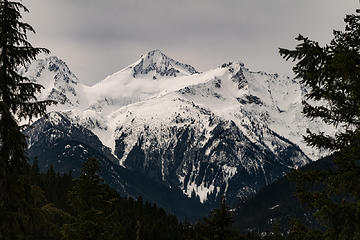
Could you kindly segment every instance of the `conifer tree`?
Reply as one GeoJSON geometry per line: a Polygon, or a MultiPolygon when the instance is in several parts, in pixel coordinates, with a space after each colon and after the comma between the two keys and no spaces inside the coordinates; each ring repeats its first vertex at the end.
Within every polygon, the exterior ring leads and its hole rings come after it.
{"type": "Polygon", "coordinates": [[[209,218],[205,218],[205,222],[208,227],[207,229],[209,234],[210,234],[210,239],[217,240],[224,240],[229,239],[231,232],[229,229],[230,228],[234,221],[231,213],[229,208],[226,203],[226,199],[223,195],[219,208],[213,209],[211,213],[209,218]]]}
{"type": "Polygon", "coordinates": [[[304,114],[311,119],[318,118],[331,125],[338,127],[338,131],[333,137],[321,132],[316,133],[308,131],[305,141],[311,146],[328,150],[334,153],[336,169],[334,171],[308,172],[304,173],[294,172],[291,177],[297,181],[298,193],[303,202],[315,212],[316,216],[324,231],[320,234],[318,230],[314,231],[307,229],[298,223],[294,224],[293,231],[294,239],[310,239],[314,235],[318,239],[360,239],[360,130],[360,15],[347,15],[345,19],[346,26],[344,31],[334,31],[334,37],[330,44],[322,46],[317,42],[301,35],[296,38],[300,42],[294,50],[280,49],[280,53],[286,60],[290,59],[297,62],[293,70],[297,78],[301,80],[308,90],[307,99],[304,103],[304,114]]]}
{"type": "Polygon", "coordinates": [[[63,234],[65,240],[69,239],[86,240],[96,239],[98,240],[117,239],[121,239],[121,234],[119,234],[120,226],[113,226],[117,224],[111,220],[113,204],[117,199],[112,197],[108,188],[102,183],[103,181],[98,174],[99,166],[96,159],[92,157],[86,161],[85,160],[80,178],[75,180],[75,185],[69,193],[69,203],[75,218],[72,224],[64,224],[63,234]]]}
{"type": "Polygon", "coordinates": [[[35,222],[40,223],[43,215],[36,205],[33,196],[34,190],[28,183],[27,174],[29,169],[24,152],[26,145],[25,138],[21,132],[21,127],[17,122],[22,119],[30,121],[34,117],[44,115],[46,108],[53,101],[37,101],[35,94],[41,90],[41,85],[30,82],[29,79],[23,76],[18,73],[19,67],[26,65],[40,53],[49,51],[43,48],[34,48],[27,40],[27,33],[35,30],[28,24],[21,21],[21,15],[22,11],[28,12],[26,7],[20,3],[6,0],[0,0],[0,193],[0,239],[6,238],[11,239],[26,239],[41,238],[36,229],[35,222]]]}
{"type": "Polygon", "coordinates": [[[1,139],[1,146],[0,157],[10,160],[6,163],[17,167],[21,167],[24,156],[24,150],[26,143],[20,131],[20,126],[18,126],[17,121],[23,119],[31,121],[32,118],[45,115],[47,106],[53,103],[53,101],[37,101],[36,94],[42,89],[41,85],[32,82],[27,78],[18,73],[19,67],[24,66],[36,58],[37,55],[43,52],[48,53],[47,49],[33,47],[27,40],[27,33],[31,32],[35,33],[34,29],[28,24],[21,21],[21,11],[28,11],[26,7],[18,2],[13,2],[6,0],[0,1],[0,29],[1,33],[0,44],[0,80],[0,89],[1,139]]]}

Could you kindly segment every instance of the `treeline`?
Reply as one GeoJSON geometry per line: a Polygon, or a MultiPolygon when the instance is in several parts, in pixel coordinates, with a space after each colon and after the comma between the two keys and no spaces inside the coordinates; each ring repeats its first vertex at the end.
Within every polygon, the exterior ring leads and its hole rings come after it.
{"type": "Polygon", "coordinates": [[[259,239],[273,239],[273,234],[261,236],[255,233],[240,233],[232,227],[233,221],[233,214],[223,197],[220,206],[212,211],[209,216],[195,223],[181,222],[174,216],[168,214],[162,209],[148,202],[144,202],[141,196],[136,199],[122,197],[115,191],[105,184],[99,175],[99,167],[95,158],[89,158],[83,165],[81,176],[76,179],[72,178],[71,172],[63,174],[56,173],[51,166],[46,172],[41,173],[36,159],[29,169],[28,178],[32,187],[36,202],[44,219],[40,221],[34,222],[34,231],[22,239],[47,239],[51,240],[72,239],[95,239],[150,240],[154,239],[197,240],[220,240],[231,239],[236,240],[259,239]]]}
{"type": "MultiPolygon", "coordinates": [[[[263,188],[253,196],[248,198],[245,202],[239,202],[234,204],[236,211],[235,221],[234,225],[238,228],[243,230],[250,229],[255,229],[259,232],[270,231],[274,222],[281,227],[281,231],[286,233],[289,229],[289,220],[295,218],[300,220],[308,226],[314,227],[314,228],[319,226],[316,221],[310,210],[306,208],[296,196],[296,183],[288,178],[288,176],[284,176],[273,183],[263,188]]],[[[298,171],[304,172],[317,171],[330,171],[335,169],[333,156],[329,156],[310,163],[298,169],[298,171]]]]}
{"type": "MultiPolygon", "coordinates": [[[[180,223],[175,216],[170,216],[162,209],[148,202],[143,202],[141,195],[136,200],[132,198],[123,198],[106,184],[104,184],[98,173],[99,168],[95,159],[91,158],[85,162],[80,178],[76,179],[72,178],[71,173],[62,175],[54,171],[52,167],[45,173],[40,173],[36,159],[30,170],[30,174],[31,184],[38,189],[38,201],[46,215],[47,220],[43,222],[44,226],[39,226],[40,222],[35,223],[40,231],[37,235],[37,239],[145,239],[191,239],[186,237],[191,235],[192,231],[192,227],[188,224],[180,223]]],[[[29,239],[33,239],[28,235],[29,239]]]]}
{"type": "Polygon", "coordinates": [[[233,212],[227,204],[224,196],[218,208],[213,209],[208,217],[202,219],[195,223],[181,222],[174,216],[168,214],[162,209],[153,204],[143,201],[141,195],[137,199],[122,197],[115,191],[105,184],[99,175],[99,167],[95,158],[90,158],[84,162],[82,172],[79,178],[73,178],[70,172],[66,174],[58,174],[51,166],[45,173],[41,173],[36,159],[22,176],[30,188],[29,199],[22,200],[31,211],[22,213],[14,209],[13,211],[19,218],[19,224],[14,219],[9,219],[8,225],[0,225],[0,239],[68,240],[72,239],[87,240],[93,239],[102,240],[149,240],[153,239],[198,240],[250,240],[293,239],[291,234],[286,237],[281,233],[279,226],[275,224],[273,229],[269,233],[248,232],[242,233],[233,227],[234,220],[233,212]]]}

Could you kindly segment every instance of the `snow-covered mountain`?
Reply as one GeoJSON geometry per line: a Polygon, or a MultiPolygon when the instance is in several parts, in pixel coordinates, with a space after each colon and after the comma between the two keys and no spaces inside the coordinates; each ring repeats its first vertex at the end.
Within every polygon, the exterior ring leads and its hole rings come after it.
{"type": "Polygon", "coordinates": [[[28,136],[30,136],[28,154],[31,160],[36,157],[41,170],[46,171],[51,165],[58,172],[63,173],[67,173],[71,170],[72,177],[79,177],[81,173],[82,164],[85,159],[95,156],[98,161],[101,170],[100,174],[107,184],[124,196],[136,198],[142,195],[145,200],[155,203],[160,207],[166,209],[169,213],[174,214],[182,219],[197,219],[206,214],[209,208],[201,204],[195,199],[190,199],[183,195],[180,189],[171,189],[141,173],[127,169],[119,165],[111,153],[91,131],[80,125],[74,124],[65,116],[61,113],[57,112],[51,112],[47,118],[40,119],[34,123],[32,128],[26,129],[24,133],[28,136]]]}
{"type": "Polygon", "coordinates": [[[79,107],[82,96],[82,92],[83,86],[79,81],[76,76],[72,73],[68,67],[65,62],[54,56],[43,59],[34,61],[30,64],[24,68],[20,69],[20,73],[25,75],[32,81],[42,84],[44,88],[38,98],[43,99],[55,100],[60,104],[57,106],[64,109],[69,108],[79,107]]]}
{"type": "Polygon", "coordinates": [[[166,90],[170,91],[175,88],[183,87],[185,83],[174,81],[172,79],[182,76],[189,76],[199,73],[192,66],[178,62],[168,57],[158,50],[154,50],[142,56],[139,60],[118,72],[111,75],[93,86],[86,89],[87,95],[91,97],[87,99],[89,103],[89,107],[97,111],[108,113],[118,109],[119,107],[127,105],[154,97],[166,90]]]}
{"type": "MultiPolygon", "coordinates": [[[[230,199],[247,197],[286,173],[292,168],[296,168],[318,158],[321,154],[306,146],[302,139],[306,128],[328,130],[322,123],[306,119],[301,114],[303,98],[306,90],[296,81],[285,76],[250,71],[240,62],[228,63],[209,71],[201,73],[191,66],[171,59],[157,49],[143,56],[136,62],[92,86],[82,85],[64,62],[54,57],[36,61],[23,70],[27,77],[44,85],[45,89],[39,99],[52,98],[60,103],[55,110],[73,126],[80,126],[98,137],[109,161],[115,162],[126,169],[138,172],[172,189],[179,189],[188,197],[196,197],[202,202],[212,202],[222,194],[227,194],[230,199]]],[[[37,142],[36,131],[41,131],[35,127],[30,136],[31,148],[37,142]]],[[[58,114],[51,114],[47,121],[51,121],[58,114]]],[[[53,132],[48,136],[53,139],[57,134],[53,132]]],[[[31,153],[36,156],[36,150],[31,153]]]]}

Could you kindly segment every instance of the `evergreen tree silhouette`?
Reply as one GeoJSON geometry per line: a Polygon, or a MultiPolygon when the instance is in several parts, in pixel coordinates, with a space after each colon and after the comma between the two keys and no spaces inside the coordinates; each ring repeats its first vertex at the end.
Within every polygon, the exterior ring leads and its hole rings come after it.
{"type": "Polygon", "coordinates": [[[334,37],[330,44],[322,46],[317,42],[301,35],[296,38],[300,42],[294,50],[280,49],[280,53],[285,59],[297,61],[293,70],[296,75],[308,89],[306,96],[308,100],[304,102],[304,114],[311,119],[319,118],[326,123],[340,128],[334,136],[329,136],[322,132],[315,133],[308,131],[305,141],[311,146],[328,150],[334,153],[336,169],[332,171],[316,171],[303,173],[293,172],[292,177],[297,183],[298,196],[314,212],[323,231],[307,229],[298,222],[294,224],[292,232],[294,239],[360,239],[360,123],[360,15],[347,15],[345,19],[346,26],[344,31],[334,31],[334,37]]]}
{"type": "Polygon", "coordinates": [[[233,218],[232,213],[231,213],[229,208],[226,203],[226,199],[223,195],[219,208],[213,209],[211,213],[209,218],[205,218],[205,222],[207,226],[207,230],[210,235],[209,237],[210,239],[219,240],[225,240],[230,238],[231,232],[229,228],[230,228],[234,221],[233,218]]]}
{"type": "Polygon", "coordinates": [[[19,68],[34,60],[37,55],[43,52],[48,53],[46,49],[32,47],[27,40],[27,33],[35,30],[28,24],[21,21],[21,11],[28,11],[26,7],[20,3],[6,0],[1,0],[0,3],[0,193],[0,239],[41,239],[42,233],[39,232],[40,223],[44,216],[37,206],[33,197],[38,189],[30,187],[28,177],[29,167],[25,156],[26,142],[25,138],[21,132],[22,126],[19,126],[18,121],[23,120],[31,121],[35,117],[44,115],[47,106],[53,103],[52,101],[37,101],[35,94],[41,90],[41,85],[30,82],[29,79],[23,76],[18,73],[19,68]]]}
{"type": "Polygon", "coordinates": [[[112,210],[114,203],[117,199],[111,197],[110,191],[107,186],[103,184],[102,178],[98,175],[99,167],[96,159],[93,156],[84,162],[80,178],[75,180],[75,184],[69,193],[69,204],[73,211],[75,219],[73,223],[64,225],[63,234],[65,239],[89,240],[94,239],[100,240],[115,239],[120,239],[123,237],[117,231],[121,230],[120,226],[114,226],[115,223],[112,220],[112,210]]]}

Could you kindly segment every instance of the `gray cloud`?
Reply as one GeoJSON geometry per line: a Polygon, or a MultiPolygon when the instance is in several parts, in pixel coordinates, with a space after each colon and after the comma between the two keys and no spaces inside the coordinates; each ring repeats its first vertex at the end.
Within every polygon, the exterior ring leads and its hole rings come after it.
{"type": "Polygon", "coordinates": [[[225,62],[241,59],[250,69],[291,74],[291,64],[283,61],[277,53],[279,47],[293,47],[297,44],[293,39],[299,32],[323,43],[327,42],[331,39],[332,29],[342,29],[345,13],[353,13],[358,4],[356,0],[305,0],[299,1],[289,0],[184,0],[62,0],[33,0],[24,2],[31,12],[24,17],[38,32],[29,39],[35,45],[49,48],[53,54],[63,58],[82,81],[91,84],[137,60],[139,56],[153,49],[161,49],[169,56],[190,64],[203,71],[213,68],[225,62]]]}

